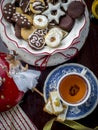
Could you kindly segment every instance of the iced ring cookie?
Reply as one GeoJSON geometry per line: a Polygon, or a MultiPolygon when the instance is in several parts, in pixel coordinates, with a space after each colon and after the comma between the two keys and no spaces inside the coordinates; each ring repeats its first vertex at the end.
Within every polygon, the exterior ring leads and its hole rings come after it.
{"type": "Polygon", "coordinates": [[[45,37],[45,43],[49,46],[53,48],[59,46],[63,37],[63,33],[61,29],[56,27],[55,27],[51,29],[50,30],[45,37]]]}
{"type": "Polygon", "coordinates": [[[39,14],[44,11],[45,7],[45,2],[42,0],[30,0],[30,10],[35,14],[39,14]]]}
{"type": "Polygon", "coordinates": [[[41,29],[46,28],[48,24],[48,20],[46,16],[42,15],[35,15],[33,21],[33,25],[37,28],[41,29]]]}

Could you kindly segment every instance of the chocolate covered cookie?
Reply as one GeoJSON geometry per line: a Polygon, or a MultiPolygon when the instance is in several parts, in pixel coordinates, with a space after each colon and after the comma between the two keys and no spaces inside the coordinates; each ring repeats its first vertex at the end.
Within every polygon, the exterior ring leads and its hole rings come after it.
{"type": "Polygon", "coordinates": [[[23,15],[19,13],[14,13],[12,19],[17,25],[18,23],[18,26],[23,27],[30,28],[31,26],[31,24],[29,20],[23,15]]]}
{"type": "Polygon", "coordinates": [[[3,11],[3,15],[5,19],[9,22],[12,22],[11,17],[12,19],[13,13],[15,13],[16,9],[14,5],[15,4],[8,3],[4,6],[3,11]]]}
{"type": "Polygon", "coordinates": [[[31,34],[28,39],[28,42],[30,46],[34,49],[38,49],[36,50],[42,49],[45,45],[45,38],[44,37],[47,33],[48,29],[47,28],[45,29],[38,29],[31,34]]]}
{"type": "Polygon", "coordinates": [[[15,36],[20,39],[22,38],[21,35],[21,27],[19,27],[16,23],[15,26],[15,30],[14,28],[15,32],[15,36]]]}
{"type": "Polygon", "coordinates": [[[59,22],[60,29],[61,28],[66,31],[70,32],[73,26],[75,21],[74,22],[74,18],[73,20],[69,15],[65,15],[67,16],[63,16],[60,20],[60,24],[59,22]]]}
{"type": "Polygon", "coordinates": [[[67,10],[68,14],[69,15],[73,18],[75,19],[80,17],[84,14],[85,8],[85,4],[84,6],[83,2],[79,1],[72,1],[69,5],[67,10]]]}

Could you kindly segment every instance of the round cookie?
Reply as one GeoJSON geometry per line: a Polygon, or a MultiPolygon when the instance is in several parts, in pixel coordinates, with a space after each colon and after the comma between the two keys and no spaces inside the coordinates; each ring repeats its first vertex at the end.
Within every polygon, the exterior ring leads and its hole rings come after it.
{"type": "Polygon", "coordinates": [[[60,23],[59,24],[60,28],[61,28],[66,31],[70,32],[74,24],[75,20],[73,19],[68,15],[65,16],[60,19],[60,23]]]}
{"type": "Polygon", "coordinates": [[[35,28],[34,26],[30,26],[32,27],[29,29],[25,28],[21,28],[21,36],[24,40],[28,40],[28,37],[34,32],[35,28]]]}
{"type": "Polygon", "coordinates": [[[33,19],[33,25],[37,28],[42,29],[47,27],[48,25],[48,20],[46,16],[42,15],[35,15],[33,19]]]}
{"type": "Polygon", "coordinates": [[[5,19],[9,22],[12,22],[11,17],[12,19],[13,13],[15,13],[16,9],[14,5],[15,4],[8,3],[4,6],[3,11],[3,15],[5,19]]]}
{"type": "Polygon", "coordinates": [[[30,10],[35,14],[39,14],[44,11],[45,7],[45,3],[44,0],[30,0],[30,10]]]}
{"type": "Polygon", "coordinates": [[[53,27],[55,28],[50,29],[50,30],[45,37],[45,43],[49,46],[53,48],[54,48],[60,45],[61,41],[63,37],[63,33],[61,29],[59,28],[53,27]]]}
{"type": "Polygon", "coordinates": [[[73,18],[75,19],[78,18],[84,14],[85,8],[85,4],[84,6],[83,2],[79,1],[72,1],[69,5],[67,10],[68,14],[69,15],[73,18]]]}

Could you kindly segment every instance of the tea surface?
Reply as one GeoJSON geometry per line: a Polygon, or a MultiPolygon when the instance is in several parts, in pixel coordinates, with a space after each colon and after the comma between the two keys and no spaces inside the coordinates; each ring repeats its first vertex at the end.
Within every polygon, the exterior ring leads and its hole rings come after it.
{"type": "Polygon", "coordinates": [[[77,103],[83,100],[84,96],[85,97],[87,93],[87,87],[88,89],[86,81],[81,77],[77,75],[73,75],[75,74],[71,75],[70,75],[66,77],[61,81],[59,89],[60,93],[60,94],[63,99],[64,100],[70,103],[77,103]]]}

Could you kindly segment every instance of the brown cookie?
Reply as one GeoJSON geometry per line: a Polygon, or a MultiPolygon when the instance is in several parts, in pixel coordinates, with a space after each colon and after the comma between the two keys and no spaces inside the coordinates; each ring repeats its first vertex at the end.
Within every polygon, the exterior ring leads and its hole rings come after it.
{"type": "Polygon", "coordinates": [[[59,26],[64,30],[69,32],[69,30],[70,32],[73,26],[75,21],[73,20],[75,19],[73,19],[68,15],[64,16],[60,19],[60,21],[59,26]]]}
{"type": "Polygon", "coordinates": [[[16,9],[14,5],[10,3],[8,3],[4,6],[3,11],[3,15],[5,19],[9,22],[12,22],[11,17],[12,19],[13,13],[15,13],[16,9]]]}
{"type": "Polygon", "coordinates": [[[28,41],[29,45],[33,48],[37,50],[38,50],[42,49],[45,45],[45,40],[44,36],[45,36],[48,30],[49,29],[38,29],[35,31],[29,36],[28,41]]]}
{"type": "Polygon", "coordinates": [[[68,16],[69,14],[72,18],[76,19],[74,18],[78,18],[84,14],[85,8],[85,4],[84,6],[83,2],[79,1],[72,1],[69,5],[67,10],[68,12],[68,16]]]}
{"type": "Polygon", "coordinates": [[[30,28],[31,26],[31,24],[29,20],[23,15],[19,13],[14,13],[12,19],[18,26],[23,27],[30,28]]]}
{"type": "Polygon", "coordinates": [[[15,29],[14,27],[15,32],[15,36],[20,39],[22,38],[21,35],[21,27],[16,24],[15,25],[15,29]]]}

